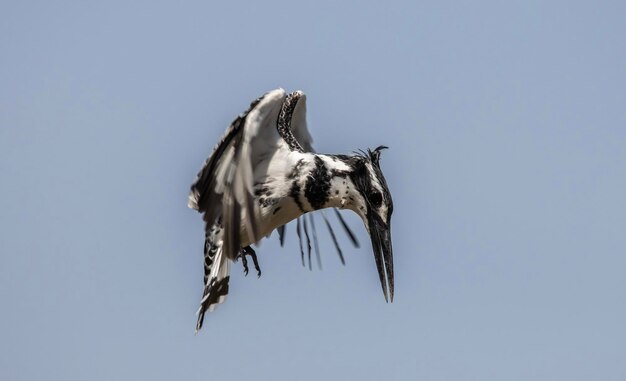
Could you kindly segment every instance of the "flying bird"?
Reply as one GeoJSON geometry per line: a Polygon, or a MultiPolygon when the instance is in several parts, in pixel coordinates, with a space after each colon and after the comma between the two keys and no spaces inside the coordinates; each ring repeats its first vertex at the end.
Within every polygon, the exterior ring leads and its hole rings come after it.
{"type": "MultiPolygon", "coordinates": [[[[300,91],[287,94],[282,88],[268,92],[252,102],[249,108],[233,121],[209,158],[205,162],[192,186],[187,205],[203,214],[205,225],[204,266],[204,289],[198,313],[196,331],[201,329],[205,313],[214,309],[216,305],[223,302],[228,292],[230,262],[241,258],[246,275],[248,270],[246,255],[251,257],[258,275],[260,271],[256,254],[251,246],[276,229],[283,244],[285,225],[296,218],[298,235],[301,239],[301,220],[309,243],[305,214],[327,208],[350,209],[360,216],[370,236],[375,260],[385,300],[393,301],[394,289],[393,262],[390,223],[393,207],[392,199],[379,163],[381,151],[388,147],[380,146],[373,150],[361,151],[350,155],[338,154],[319,154],[314,151],[306,120],[306,96],[300,91]]],[[[342,261],[343,257],[328,219],[322,214],[342,261]]],[[[357,246],[355,238],[337,211],[341,224],[357,246]]],[[[301,253],[303,257],[302,240],[300,240],[301,253]]]]}

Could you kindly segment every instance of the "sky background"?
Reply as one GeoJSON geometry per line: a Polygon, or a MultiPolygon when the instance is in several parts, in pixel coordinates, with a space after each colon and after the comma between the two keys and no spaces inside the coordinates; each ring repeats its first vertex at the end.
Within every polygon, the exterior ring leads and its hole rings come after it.
{"type": "Polygon", "coordinates": [[[160,1],[54,2],[4,1],[0,6],[0,177],[0,380],[323,380],[327,379],[484,380],[626,380],[626,5],[623,1],[403,2],[267,1],[259,2],[170,2],[160,1]],[[286,248],[279,248],[275,235],[258,248],[263,277],[243,276],[240,263],[234,266],[229,299],[206,318],[202,332],[194,337],[195,314],[202,292],[203,223],[200,215],[186,207],[188,189],[200,167],[232,119],[260,94],[277,87],[302,90],[308,95],[308,121],[317,151],[340,153],[386,144],[381,163],[394,199],[393,232],[396,284],[395,303],[385,305],[365,229],[355,214],[344,213],[363,246],[356,250],[338,230],[348,265],[340,263],[321,219],[317,219],[324,269],[311,271],[301,266],[294,226],[289,225],[286,248]]]}

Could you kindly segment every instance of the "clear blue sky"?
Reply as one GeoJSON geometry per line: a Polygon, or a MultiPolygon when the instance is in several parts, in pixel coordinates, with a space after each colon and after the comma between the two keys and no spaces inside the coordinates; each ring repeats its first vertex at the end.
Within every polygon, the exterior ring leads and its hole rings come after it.
{"type": "Polygon", "coordinates": [[[275,380],[279,379],[534,380],[626,380],[626,96],[626,7],[624,1],[408,2],[247,2],[47,2],[13,1],[0,4],[0,210],[0,379],[5,380],[275,380]],[[393,237],[396,272],[396,301],[385,305],[364,227],[355,216],[346,214],[364,247],[355,250],[341,234],[347,265],[342,267],[320,220],[318,224],[324,271],[302,269],[293,227],[282,250],[273,236],[258,249],[263,277],[243,276],[240,263],[234,267],[229,300],[206,319],[203,331],[194,337],[195,312],[202,292],[202,217],[186,207],[187,188],[227,125],[253,98],[275,87],[306,91],[309,102],[309,125],[319,152],[341,153],[386,144],[381,162],[394,197],[393,237]]]}

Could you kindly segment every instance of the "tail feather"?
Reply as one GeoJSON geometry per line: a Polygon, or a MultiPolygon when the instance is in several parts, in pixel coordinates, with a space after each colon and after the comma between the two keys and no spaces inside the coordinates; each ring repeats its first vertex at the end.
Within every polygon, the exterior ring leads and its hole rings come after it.
{"type": "Polygon", "coordinates": [[[223,253],[221,249],[218,249],[214,259],[211,264],[208,277],[206,277],[205,286],[199,309],[197,313],[198,317],[196,328],[196,334],[202,327],[205,313],[213,311],[217,305],[225,301],[229,288],[229,282],[230,262],[223,253]]]}

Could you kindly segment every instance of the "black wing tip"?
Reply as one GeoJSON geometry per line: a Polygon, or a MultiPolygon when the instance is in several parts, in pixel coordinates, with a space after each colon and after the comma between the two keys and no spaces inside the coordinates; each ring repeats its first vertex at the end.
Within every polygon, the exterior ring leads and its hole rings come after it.
{"type": "Polygon", "coordinates": [[[339,212],[336,208],[333,208],[334,212],[335,210],[336,215],[340,222],[344,230],[348,236],[355,248],[360,248],[360,245],[355,235],[349,227],[339,212]]]}
{"type": "Polygon", "coordinates": [[[336,248],[338,255],[343,266],[347,265],[346,264],[345,259],[342,252],[338,242],[335,234],[328,220],[323,212],[322,211],[322,216],[331,236],[333,242],[336,248]]]}
{"type": "Polygon", "coordinates": [[[307,242],[308,254],[309,271],[312,271],[311,256],[311,252],[312,246],[311,248],[311,243],[308,231],[307,221],[305,216],[302,217],[304,231],[307,242]]]}
{"type": "Polygon", "coordinates": [[[320,251],[319,246],[319,242],[318,242],[316,229],[313,214],[311,213],[310,212],[309,217],[310,221],[313,235],[313,239],[314,247],[316,255],[316,258],[319,270],[322,270],[322,264],[320,251]]]}
{"type": "Polygon", "coordinates": [[[283,225],[277,228],[277,229],[279,237],[280,246],[282,247],[284,246],[285,238],[285,233],[286,225],[283,225]]]}
{"type": "Polygon", "coordinates": [[[299,247],[301,252],[301,256],[302,266],[305,267],[304,253],[302,240],[301,231],[301,227],[300,218],[297,218],[296,221],[296,229],[299,243],[299,247]]]}

